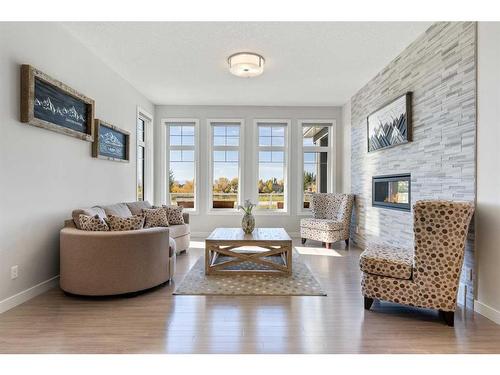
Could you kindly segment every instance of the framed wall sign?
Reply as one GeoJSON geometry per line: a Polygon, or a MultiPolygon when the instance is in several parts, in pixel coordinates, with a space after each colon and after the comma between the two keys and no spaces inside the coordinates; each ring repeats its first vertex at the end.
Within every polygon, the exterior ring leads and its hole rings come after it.
{"type": "Polygon", "coordinates": [[[371,114],[367,118],[367,126],[368,152],[370,152],[410,142],[412,134],[412,126],[411,105],[412,93],[409,92],[391,101],[371,114]]]}
{"type": "Polygon", "coordinates": [[[115,161],[125,162],[129,162],[130,150],[130,134],[128,131],[124,130],[96,118],[94,125],[94,130],[95,140],[92,145],[92,156],[97,158],[115,161]]]}
{"type": "Polygon", "coordinates": [[[21,65],[21,122],[78,138],[87,141],[93,142],[94,101],[61,82],[49,76],[35,68],[29,65],[21,65]]]}

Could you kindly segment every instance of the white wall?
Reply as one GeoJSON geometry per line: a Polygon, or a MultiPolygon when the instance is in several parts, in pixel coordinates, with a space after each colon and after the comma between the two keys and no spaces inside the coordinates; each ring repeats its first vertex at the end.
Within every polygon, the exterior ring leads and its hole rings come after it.
{"type": "Polygon", "coordinates": [[[343,137],[342,142],[342,153],[341,157],[342,161],[341,173],[342,185],[342,192],[347,193],[351,193],[351,101],[349,100],[342,108],[343,137]]]}
{"type": "Polygon", "coordinates": [[[135,141],[136,112],[138,104],[149,112],[154,112],[153,105],[57,24],[43,23],[0,23],[0,116],[1,135],[0,140],[0,207],[0,312],[5,299],[53,277],[58,275],[59,230],[74,208],[100,203],[104,204],[135,199],[135,141]],[[127,164],[91,158],[91,143],[74,138],[24,124],[19,121],[20,67],[22,63],[30,64],[94,99],[96,103],[96,117],[131,131],[131,162],[127,164]],[[19,265],[19,278],[10,280],[11,265],[19,265]]]}
{"type": "MultiPolygon", "coordinates": [[[[342,112],[340,107],[270,107],[248,106],[157,106],[155,111],[156,133],[158,136],[162,118],[196,118],[200,120],[200,162],[201,168],[200,172],[201,188],[199,205],[200,209],[199,215],[193,215],[191,219],[191,230],[196,233],[206,233],[218,226],[238,226],[241,214],[235,215],[206,215],[207,177],[206,163],[208,152],[208,144],[207,119],[216,118],[245,119],[245,147],[250,147],[248,142],[252,139],[253,133],[254,119],[291,119],[291,149],[290,156],[292,161],[290,184],[290,200],[291,205],[290,216],[256,216],[256,222],[258,226],[282,226],[290,232],[298,232],[300,217],[296,216],[297,210],[297,161],[299,145],[297,133],[298,119],[331,119],[336,120],[337,128],[336,151],[336,191],[342,191],[341,156],[341,148],[343,135],[342,126],[342,112]]],[[[245,160],[243,181],[244,191],[251,191],[253,187],[252,173],[254,161],[246,156],[245,160]]],[[[155,177],[160,176],[160,164],[158,160],[160,154],[159,139],[157,135],[155,147],[155,177]]],[[[155,178],[156,203],[160,203],[160,178],[155,178]]],[[[245,149],[245,155],[250,154],[245,149]]]]}
{"type": "Polygon", "coordinates": [[[500,137],[500,22],[491,23],[480,22],[478,26],[478,99],[477,190],[476,233],[477,253],[477,276],[478,274],[475,308],[479,312],[500,324],[500,196],[500,149],[498,145],[500,137]]]}

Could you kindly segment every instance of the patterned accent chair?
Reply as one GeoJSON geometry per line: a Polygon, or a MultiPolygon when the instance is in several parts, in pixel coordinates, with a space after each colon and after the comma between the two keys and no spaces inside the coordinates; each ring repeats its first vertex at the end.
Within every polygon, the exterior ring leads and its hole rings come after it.
{"type": "Polygon", "coordinates": [[[351,194],[316,193],[312,195],[312,206],[313,218],[305,218],[300,220],[300,231],[303,245],[307,239],[319,241],[325,244],[327,248],[331,248],[331,244],[343,239],[348,247],[350,234],[350,225],[353,206],[354,196],[351,194]]]}
{"type": "Polygon", "coordinates": [[[362,273],[361,283],[365,309],[369,310],[374,299],[388,301],[417,307],[437,309],[440,315],[449,326],[453,327],[459,281],[463,263],[468,230],[474,211],[474,203],[433,200],[417,201],[414,207],[414,249],[408,249],[376,244],[368,245],[360,257],[360,266],[362,273]]]}

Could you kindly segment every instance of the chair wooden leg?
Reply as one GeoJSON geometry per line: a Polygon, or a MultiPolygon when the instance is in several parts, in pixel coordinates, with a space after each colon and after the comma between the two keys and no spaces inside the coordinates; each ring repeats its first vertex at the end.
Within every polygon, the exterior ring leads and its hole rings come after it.
{"type": "Polygon", "coordinates": [[[301,243],[304,244],[306,243],[306,238],[301,238],[301,243]]]}
{"type": "Polygon", "coordinates": [[[346,239],[345,241],[346,247],[349,247],[349,239],[346,239]]]}
{"type": "Polygon", "coordinates": [[[365,295],[364,300],[364,306],[365,310],[370,310],[371,307],[374,301],[374,299],[372,298],[366,297],[365,295]]]}
{"type": "Polygon", "coordinates": [[[454,312],[452,311],[445,311],[439,310],[439,314],[442,319],[443,317],[443,319],[448,326],[453,327],[454,325],[454,312]]]}
{"type": "Polygon", "coordinates": [[[325,243],[325,247],[328,249],[331,249],[332,248],[332,244],[330,243],[325,243]]]}

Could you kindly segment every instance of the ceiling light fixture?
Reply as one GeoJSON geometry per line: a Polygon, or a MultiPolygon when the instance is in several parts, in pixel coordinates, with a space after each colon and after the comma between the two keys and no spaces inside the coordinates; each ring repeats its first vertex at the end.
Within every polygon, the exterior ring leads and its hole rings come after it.
{"type": "Polygon", "coordinates": [[[259,76],[263,73],[265,60],[262,56],[255,53],[245,52],[240,52],[232,55],[227,58],[230,71],[233,75],[246,78],[259,76]]]}

